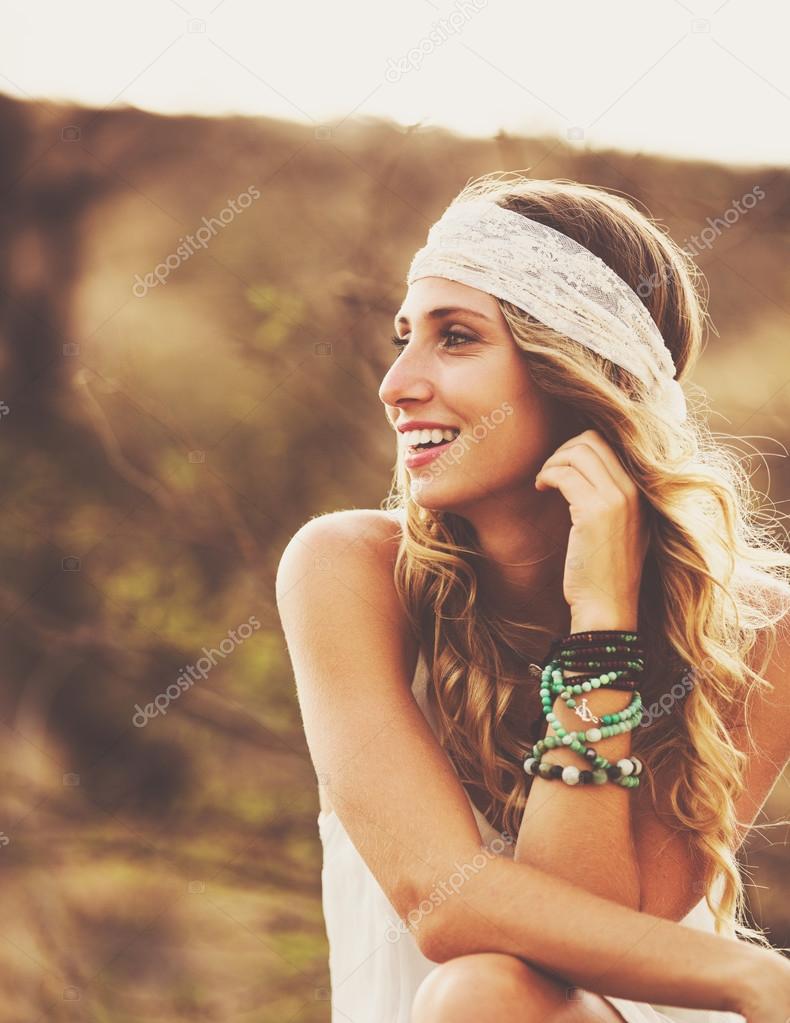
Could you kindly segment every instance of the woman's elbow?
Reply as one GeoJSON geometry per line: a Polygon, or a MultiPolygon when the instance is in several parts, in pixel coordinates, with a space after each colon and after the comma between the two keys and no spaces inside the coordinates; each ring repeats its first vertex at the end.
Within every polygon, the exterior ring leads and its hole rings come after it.
{"type": "MultiPolygon", "coordinates": [[[[446,912],[446,907],[435,907],[429,916],[423,916],[413,930],[416,942],[422,954],[429,960],[436,963],[443,963],[467,952],[459,938],[461,934],[457,920],[458,914],[446,912]]],[[[451,894],[451,898],[457,897],[451,894]]]]}
{"type": "Polygon", "coordinates": [[[429,884],[409,883],[399,887],[390,894],[390,901],[398,920],[387,928],[387,940],[396,942],[408,932],[423,955],[432,962],[441,963],[461,953],[458,939],[462,929],[463,906],[455,905],[463,898],[459,893],[459,888],[450,877],[447,881],[429,884]]]}
{"type": "Polygon", "coordinates": [[[429,960],[439,963],[467,954],[498,950],[491,946],[490,916],[496,917],[496,905],[491,903],[498,890],[506,891],[507,879],[502,878],[502,888],[491,875],[500,864],[494,855],[481,867],[468,870],[462,867],[452,872],[443,882],[431,885],[430,891],[423,891],[407,919],[410,928],[421,952],[429,960]],[[481,878],[480,871],[486,876],[481,878]]]}

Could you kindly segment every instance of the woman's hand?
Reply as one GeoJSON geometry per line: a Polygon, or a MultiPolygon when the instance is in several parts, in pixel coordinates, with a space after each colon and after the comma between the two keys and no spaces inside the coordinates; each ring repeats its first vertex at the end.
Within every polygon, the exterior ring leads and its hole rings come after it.
{"type": "Polygon", "coordinates": [[[733,976],[736,990],[733,1001],[734,1011],[744,1016],[748,1023],[790,1023],[790,961],[778,952],[753,947],[746,950],[748,955],[739,957],[734,963],[733,976]]]}
{"type": "Polygon", "coordinates": [[[589,429],[565,442],[546,461],[536,477],[536,488],[556,487],[568,501],[572,524],[569,536],[563,583],[564,598],[570,606],[573,632],[594,629],[636,629],[639,592],[643,565],[648,545],[647,504],[615,453],[599,432],[589,429]]]}

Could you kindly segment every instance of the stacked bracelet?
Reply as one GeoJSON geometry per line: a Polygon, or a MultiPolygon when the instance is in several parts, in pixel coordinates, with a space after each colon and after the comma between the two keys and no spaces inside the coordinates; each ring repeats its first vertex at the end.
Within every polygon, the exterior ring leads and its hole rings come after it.
{"type": "Polygon", "coordinates": [[[638,786],[643,764],[635,757],[623,758],[613,765],[588,744],[635,728],[642,718],[642,702],[634,676],[644,671],[644,657],[638,635],[632,632],[600,630],[573,634],[554,640],[548,654],[548,662],[540,674],[540,695],[544,715],[556,733],[537,742],[523,764],[526,774],[550,780],[561,780],[567,784],[602,784],[610,782],[629,788],[638,786]],[[602,726],[567,733],[553,712],[554,701],[558,696],[584,720],[599,721],[588,709],[584,697],[579,708],[574,697],[604,687],[633,691],[633,697],[629,705],[619,712],[601,715],[602,726]],[[580,769],[572,765],[542,763],[544,751],[565,745],[581,755],[591,768],[580,769]],[[578,670],[584,673],[565,680],[565,670],[578,670]]]}

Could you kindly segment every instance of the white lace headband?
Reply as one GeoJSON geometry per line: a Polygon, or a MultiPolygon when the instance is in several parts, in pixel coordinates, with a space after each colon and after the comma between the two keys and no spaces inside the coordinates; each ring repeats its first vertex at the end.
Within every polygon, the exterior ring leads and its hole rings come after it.
{"type": "Polygon", "coordinates": [[[561,232],[501,206],[484,196],[453,202],[429,231],[426,245],[415,254],[406,277],[407,285],[422,277],[437,276],[463,283],[505,300],[532,314],[535,318],[631,372],[643,383],[652,399],[674,419],[683,423],[687,414],[685,396],[675,374],[674,361],[649,311],[630,286],[599,257],[561,232]]]}

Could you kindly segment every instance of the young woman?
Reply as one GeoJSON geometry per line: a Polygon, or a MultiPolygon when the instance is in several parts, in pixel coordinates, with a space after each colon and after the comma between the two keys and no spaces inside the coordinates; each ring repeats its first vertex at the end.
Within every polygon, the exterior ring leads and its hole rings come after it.
{"type": "Polygon", "coordinates": [[[276,593],[309,746],[320,785],[323,905],[329,939],[332,1019],[366,1023],[523,1022],[786,1023],[790,1017],[790,963],[743,921],[743,885],[735,855],[790,755],[789,557],[770,536],[746,475],[730,449],[716,444],[680,388],[700,353],[705,317],[692,261],[655,223],[625,199],[598,188],[564,180],[539,181],[514,173],[485,176],[467,185],[443,214],[412,262],[393,340],[398,352],[378,392],[399,440],[393,490],[383,509],[346,511],[318,517],[301,527],[282,554],[276,593]]]}

